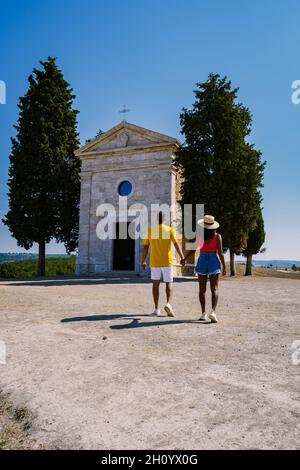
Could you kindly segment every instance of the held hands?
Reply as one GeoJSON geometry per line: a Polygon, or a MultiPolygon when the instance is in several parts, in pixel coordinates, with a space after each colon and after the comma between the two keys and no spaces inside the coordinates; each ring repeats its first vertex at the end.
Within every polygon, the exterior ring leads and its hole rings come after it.
{"type": "Polygon", "coordinates": [[[181,266],[185,266],[186,261],[185,258],[182,258],[180,261],[181,266]]]}
{"type": "Polygon", "coordinates": [[[147,265],[146,261],[142,261],[141,264],[142,269],[145,271],[147,266],[147,265]]]}

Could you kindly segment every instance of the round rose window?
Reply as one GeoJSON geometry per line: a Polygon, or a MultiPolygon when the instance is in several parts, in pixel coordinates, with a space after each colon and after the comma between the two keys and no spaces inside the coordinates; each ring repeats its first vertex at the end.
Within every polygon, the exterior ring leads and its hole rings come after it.
{"type": "Polygon", "coordinates": [[[118,188],[118,192],[120,196],[128,196],[131,194],[133,187],[132,189],[132,184],[128,181],[124,181],[120,183],[118,188]]]}

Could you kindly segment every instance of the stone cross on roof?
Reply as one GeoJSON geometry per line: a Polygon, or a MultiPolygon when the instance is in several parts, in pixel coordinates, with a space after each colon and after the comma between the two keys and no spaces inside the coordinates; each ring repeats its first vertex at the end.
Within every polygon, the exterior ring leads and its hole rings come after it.
{"type": "Polygon", "coordinates": [[[118,111],[123,114],[123,122],[126,122],[126,113],[130,112],[130,109],[126,108],[126,105],[124,105],[122,110],[118,111]]]}

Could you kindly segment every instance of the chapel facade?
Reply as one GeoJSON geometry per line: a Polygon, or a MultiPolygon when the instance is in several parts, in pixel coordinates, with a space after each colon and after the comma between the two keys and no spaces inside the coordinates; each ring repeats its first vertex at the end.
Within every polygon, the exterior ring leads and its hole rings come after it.
{"type": "MultiPolygon", "coordinates": [[[[98,205],[108,204],[118,208],[120,195],[125,198],[128,206],[143,204],[150,210],[151,204],[167,204],[174,207],[179,195],[179,187],[180,181],[173,163],[175,153],[181,143],[175,138],[123,121],[108,131],[93,140],[88,142],[75,153],[82,162],[81,173],[81,188],[79,234],[79,241],[76,271],[77,275],[115,274],[130,273],[142,274],[140,264],[142,249],[142,239],[123,238],[118,235],[125,229],[119,225],[123,223],[118,213],[114,222],[116,238],[112,239],[99,239],[97,232],[97,226],[100,221],[98,205]]],[[[174,252],[174,274],[180,274],[182,270],[178,266],[174,252]]],[[[175,223],[176,215],[173,210],[171,217],[171,225],[175,223]]]]}

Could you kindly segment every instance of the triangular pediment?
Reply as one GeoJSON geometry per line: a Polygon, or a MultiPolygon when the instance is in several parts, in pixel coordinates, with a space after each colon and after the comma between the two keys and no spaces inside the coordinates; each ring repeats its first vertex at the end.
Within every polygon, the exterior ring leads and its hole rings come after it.
{"type": "Polygon", "coordinates": [[[121,122],[121,123],[108,131],[102,134],[94,140],[89,142],[77,151],[76,154],[81,157],[104,154],[108,152],[117,152],[121,150],[126,150],[127,152],[131,150],[139,150],[137,149],[165,146],[171,146],[178,147],[180,144],[177,139],[125,122],[121,122]]]}

